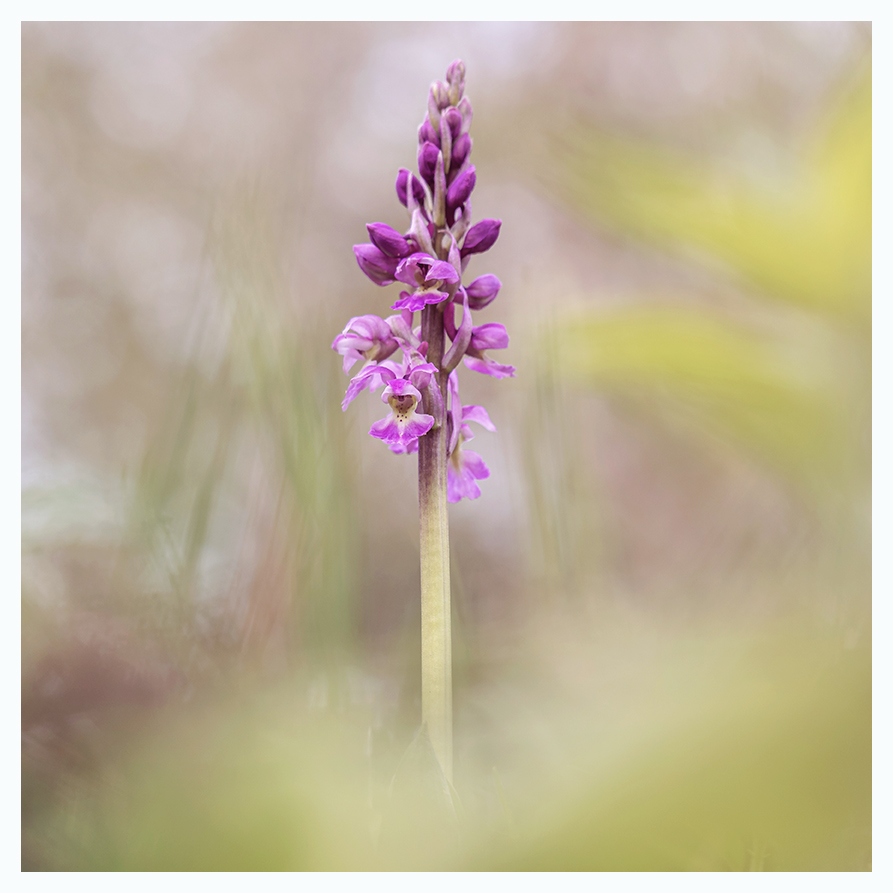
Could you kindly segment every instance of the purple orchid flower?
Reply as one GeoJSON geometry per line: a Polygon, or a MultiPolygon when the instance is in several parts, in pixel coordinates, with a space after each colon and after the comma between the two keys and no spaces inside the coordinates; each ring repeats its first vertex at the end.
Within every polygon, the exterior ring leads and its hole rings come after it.
{"type": "Polygon", "coordinates": [[[485,408],[478,405],[461,406],[458,390],[458,378],[455,372],[450,375],[449,384],[451,404],[450,414],[452,426],[452,432],[449,449],[450,453],[447,469],[447,498],[450,503],[456,503],[463,498],[476,499],[482,494],[476,481],[490,477],[490,471],[478,453],[463,448],[463,443],[473,439],[474,435],[468,423],[473,421],[490,431],[497,431],[485,408]]]}
{"type": "Polygon", "coordinates": [[[416,408],[421,400],[421,392],[404,378],[396,378],[387,385],[382,395],[382,400],[390,405],[391,413],[385,418],[373,424],[369,433],[390,445],[398,445],[407,451],[410,444],[428,432],[436,421],[432,415],[416,412],[416,408]]]}
{"type": "Polygon", "coordinates": [[[388,322],[370,314],[352,318],[342,332],[333,342],[332,348],[344,356],[343,367],[347,374],[359,359],[374,362],[385,359],[394,353],[399,345],[388,322]]]}
{"type": "Polygon", "coordinates": [[[508,333],[503,325],[495,323],[489,323],[473,329],[468,349],[464,358],[464,362],[467,368],[498,379],[510,377],[514,377],[515,368],[509,365],[503,365],[486,356],[485,351],[489,349],[502,349],[508,347],[509,341],[508,333]]]}
{"type": "Polygon", "coordinates": [[[423,309],[425,305],[447,300],[450,296],[449,292],[443,290],[443,283],[458,284],[460,277],[453,265],[422,252],[417,252],[402,260],[394,273],[398,280],[415,287],[415,292],[401,292],[401,296],[391,309],[406,309],[412,311],[423,309]]]}
{"type": "Polygon", "coordinates": [[[389,380],[402,376],[403,370],[400,364],[390,360],[381,363],[366,365],[358,374],[351,379],[341,405],[342,411],[346,410],[356,397],[365,390],[375,391],[389,380]]]}
{"type": "Polygon", "coordinates": [[[428,345],[424,342],[419,343],[416,334],[411,332],[412,339],[418,346],[413,346],[412,342],[403,341],[399,336],[395,336],[403,349],[404,361],[386,360],[380,363],[370,363],[363,367],[357,375],[352,378],[342,403],[343,412],[363,390],[374,391],[393,379],[404,378],[411,380],[414,385],[423,389],[429,386],[432,372],[436,373],[436,366],[425,362],[425,355],[428,345]]]}

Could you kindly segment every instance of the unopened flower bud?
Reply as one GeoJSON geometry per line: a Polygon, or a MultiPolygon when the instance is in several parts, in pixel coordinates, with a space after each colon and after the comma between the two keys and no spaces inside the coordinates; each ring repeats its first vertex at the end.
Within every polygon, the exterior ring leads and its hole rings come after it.
{"type": "Polygon", "coordinates": [[[450,107],[442,114],[441,127],[442,132],[445,120],[448,124],[451,132],[452,139],[454,140],[460,135],[462,124],[462,118],[461,114],[457,109],[450,107]]]}
{"type": "Polygon", "coordinates": [[[487,349],[503,349],[508,347],[509,343],[509,336],[504,326],[497,323],[489,323],[474,328],[470,340],[470,344],[473,349],[480,351],[487,349]]]}
{"type": "Polygon", "coordinates": [[[435,144],[439,149],[440,145],[440,133],[433,128],[427,116],[420,126],[418,133],[419,143],[429,142],[435,144]]]}
{"type": "Polygon", "coordinates": [[[466,170],[459,174],[450,186],[447,193],[446,202],[448,208],[455,209],[467,200],[474,188],[476,181],[475,166],[471,165],[466,170]]]}
{"type": "Polygon", "coordinates": [[[437,146],[430,142],[425,142],[419,147],[418,158],[418,166],[420,175],[429,185],[433,185],[435,171],[437,160],[441,153],[437,146]]]}
{"type": "Polygon", "coordinates": [[[463,257],[473,254],[481,253],[487,250],[494,244],[498,237],[501,224],[501,220],[485,219],[471,227],[466,236],[461,251],[463,257]]]}
{"type": "Polygon", "coordinates": [[[373,244],[365,243],[352,246],[358,263],[363,273],[376,284],[380,286],[388,285],[396,281],[395,274],[399,259],[389,257],[373,244]]]}
{"type": "Polygon", "coordinates": [[[447,82],[449,86],[449,98],[451,105],[456,106],[463,95],[465,83],[465,68],[464,64],[461,60],[457,59],[448,68],[446,75],[447,82]]]}
{"type": "Polygon", "coordinates": [[[496,297],[501,287],[501,282],[495,275],[486,274],[473,280],[465,289],[469,299],[469,307],[473,310],[479,310],[489,305],[496,297]]]}
{"type": "Polygon", "coordinates": [[[425,191],[421,182],[409,171],[401,168],[398,173],[396,184],[396,189],[399,201],[405,206],[409,207],[407,192],[408,183],[411,183],[412,196],[417,206],[424,206],[425,198],[425,191]]]}
{"type": "Polygon", "coordinates": [[[432,92],[439,110],[442,111],[450,106],[449,88],[445,83],[438,81],[432,85],[432,92]]]}
{"type": "Polygon", "coordinates": [[[457,171],[465,162],[470,154],[472,143],[470,136],[466,133],[462,133],[458,137],[452,144],[451,155],[451,169],[457,171]]]}
{"type": "Polygon", "coordinates": [[[373,243],[388,257],[397,258],[405,257],[412,252],[412,247],[405,237],[388,225],[383,223],[372,223],[367,225],[367,230],[373,243]]]}

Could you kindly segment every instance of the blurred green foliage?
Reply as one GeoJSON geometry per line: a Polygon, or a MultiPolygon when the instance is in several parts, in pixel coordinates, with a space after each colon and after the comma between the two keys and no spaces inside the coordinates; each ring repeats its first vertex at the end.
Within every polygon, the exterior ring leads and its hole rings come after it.
{"type": "Polygon", "coordinates": [[[629,311],[577,313],[559,322],[549,341],[566,376],[601,390],[620,391],[656,412],[691,421],[690,430],[724,438],[809,487],[815,496],[866,485],[870,385],[871,242],[871,72],[865,70],[842,98],[785,182],[754,183],[741,173],[719,171],[691,160],[677,158],[649,143],[640,143],[581,127],[553,141],[557,164],[547,165],[547,185],[586,218],[691,258],[692,248],[716,259],[752,294],[752,302],[707,308],[660,294],[629,311]]]}
{"type": "Polygon", "coordinates": [[[843,97],[782,183],[773,178],[763,184],[738,172],[719,170],[694,159],[679,158],[647,142],[637,142],[585,128],[562,135],[555,148],[564,163],[548,169],[554,176],[553,187],[582,213],[614,224],[646,240],[668,247],[691,246],[712,255],[734,270],[763,295],[866,326],[871,318],[871,80],[868,66],[843,97]]]}

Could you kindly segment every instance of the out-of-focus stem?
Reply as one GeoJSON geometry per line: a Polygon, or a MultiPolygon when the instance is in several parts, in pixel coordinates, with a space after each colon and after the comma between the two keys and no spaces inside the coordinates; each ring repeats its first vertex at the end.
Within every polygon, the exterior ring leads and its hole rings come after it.
{"type": "MultiPolygon", "coordinates": [[[[419,495],[420,519],[422,719],[446,778],[452,783],[452,697],[449,533],[447,507],[447,425],[444,411],[440,422],[419,440],[419,495]]],[[[444,407],[446,402],[447,375],[441,370],[444,347],[443,308],[430,304],[422,312],[422,340],[428,342],[427,360],[440,370],[438,381],[444,407]]]]}

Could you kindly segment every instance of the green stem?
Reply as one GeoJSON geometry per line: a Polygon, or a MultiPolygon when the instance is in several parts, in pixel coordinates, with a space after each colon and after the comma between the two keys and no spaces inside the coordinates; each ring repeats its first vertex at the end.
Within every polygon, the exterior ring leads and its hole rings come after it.
{"type": "MultiPolygon", "coordinates": [[[[446,778],[452,783],[452,698],[449,534],[447,508],[447,426],[444,412],[443,423],[435,425],[419,442],[419,495],[420,519],[422,720],[446,778]]],[[[444,350],[443,309],[435,305],[429,305],[422,311],[422,340],[428,342],[427,360],[441,369],[438,380],[444,406],[446,401],[447,377],[441,367],[444,350]]]]}

